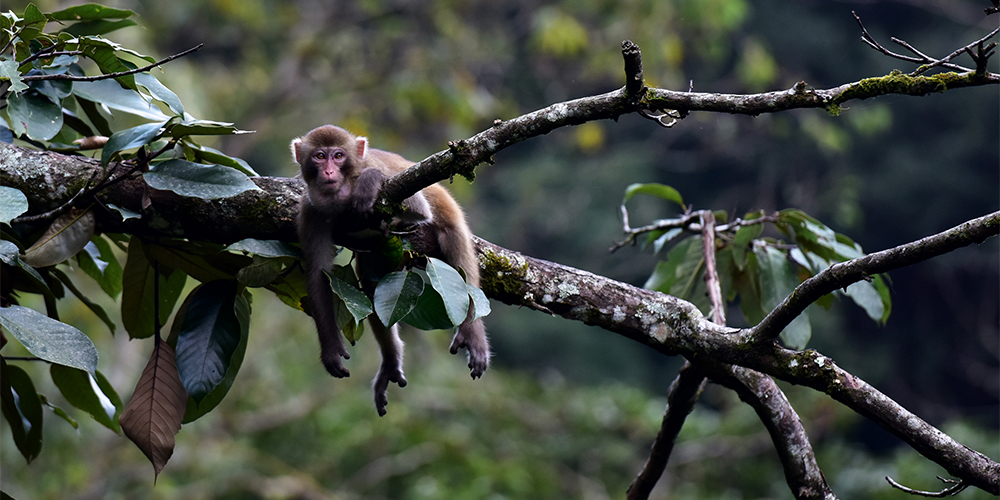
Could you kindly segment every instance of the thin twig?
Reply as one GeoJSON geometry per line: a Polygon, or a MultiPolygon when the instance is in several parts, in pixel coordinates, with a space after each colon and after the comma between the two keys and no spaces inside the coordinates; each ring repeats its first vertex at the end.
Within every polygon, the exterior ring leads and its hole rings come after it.
{"type": "Polygon", "coordinates": [[[891,486],[913,495],[928,497],[939,498],[956,495],[968,487],[968,485],[962,481],[958,481],[944,478],[938,476],[938,479],[946,483],[951,483],[954,485],[937,492],[917,490],[904,486],[894,480],[888,476],[884,477],[891,486]]]}
{"type": "Polygon", "coordinates": [[[20,79],[24,81],[49,80],[79,81],[89,82],[121,77],[144,72],[173,60],[187,55],[204,47],[203,43],[174,55],[170,56],[146,66],[132,70],[105,74],[87,77],[64,74],[40,75],[35,75],[25,76],[20,79]]]}

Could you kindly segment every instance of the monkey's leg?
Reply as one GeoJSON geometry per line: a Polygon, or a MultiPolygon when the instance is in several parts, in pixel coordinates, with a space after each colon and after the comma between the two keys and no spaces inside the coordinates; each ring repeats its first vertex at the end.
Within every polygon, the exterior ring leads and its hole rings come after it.
{"type": "Polygon", "coordinates": [[[460,347],[468,350],[469,367],[473,379],[480,377],[488,367],[490,355],[490,350],[483,322],[481,318],[474,321],[470,321],[475,312],[471,304],[467,319],[458,328],[450,347],[450,352],[456,355],[460,347]]]}
{"type": "Polygon", "coordinates": [[[403,363],[403,344],[398,334],[398,325],[387,329],[376,316],[372,315],[369,322],[374,335],[380,346],[381,358],[381,364],[378,372],[373,381],[374,402],[378,413],[381,417],[386,414],[387,394],[388,383],[395,382],[401,387],[405,387],[407,383],[404,376],[402,367],[403,363]]]}

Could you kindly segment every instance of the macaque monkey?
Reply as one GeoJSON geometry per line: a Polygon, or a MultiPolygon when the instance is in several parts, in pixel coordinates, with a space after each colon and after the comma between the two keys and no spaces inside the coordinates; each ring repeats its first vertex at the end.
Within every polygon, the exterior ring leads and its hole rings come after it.
{"type": "MultiPolygon", "coordinates": [[[[367,138],[354,136],[342,128],[326,124],[291,142],[292,155],[301,168],[301,176],[307,185],[307,193],[301,201],[297,227],[306,267],[310,310],[317,327],[321,351],[321,361],[332,376],[340,378],[350,374],[340,358],[350,359],[335,318],[332,290],[324,271],[329,271],[333,264],[332,247],[336,244],[350,246],[365,239],[356,236],[373,227],[373,206],[384,180],[415,164],[394,153],[369,148],[367,138]]],[[[479,286],[479,266],[473,250],[470,232],[461,209],[444,187],[434,183],[403,202],[405,212],[396,219],[416,224],[411,240],[416,250],[429,256],[440,258],[454,267],[463,269],[468,283],[479,286]]],[[[390,382],[406,386],[402,367],[403,343],[398,335],[397,325],[387,329],[373,313],[368,321],[380,347],[382,362],[373,384],[376,409],[383,416],[387,402],[386,391],[390,382]]],[[[467,319],[459,326],[450,346],[451,353],[456,354],[459,348],[467,348],[472,378],[480,377],[488,366],[490,354],[485,330],[481,318],[473,321],[474,307],[471,303],[467,319]]],[[[364,283],[363,287],[370,297],[376,283],[364,283]]],[[[360,262],[373,256],[360,250],[356,255],[360,262]]]]}

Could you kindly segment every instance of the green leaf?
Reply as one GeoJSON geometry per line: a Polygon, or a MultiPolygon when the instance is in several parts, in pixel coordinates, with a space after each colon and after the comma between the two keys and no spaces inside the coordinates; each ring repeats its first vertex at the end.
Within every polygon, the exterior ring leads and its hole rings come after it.
{"type": "Polygon", "coordinates": [[[96,228],[96,216],[92,210],[80,210],[75,208],[56,219],[39,239],[29,248],[25,252],[24,261],[34,267],[45,267],[55,265],[68,259],[82,250],[93,236],[96,228]]]}
{"type": "Polygon", "coordinates": [[[624,198],[622,204],[626,203],[634,196],[638,194],[652,195],[666,200],[675,202],[683,209],[686,207],[680,194],[677,190],[670,186],[657,183],[653,183],[641,184],[637,183],[629,185],[626,189],[624,198]]]}
{"type": "Polygon", "coordinates": [[[38,94],[24,92],[9,94],[7,111],[15,136],[25,134],[32,139],[40,141],[47,141],[53,138],[61,129],[63,125],[63,116],[61,106],[38,94]]]}
{"type": "Polygon", "coordinates": [[[198,198],[208,200],[231,197],[246,191],[258,189],[254,183],[243,173],[227,167],[202,165],[183,160],[176,159],[157,163],[143,176],[147,183],[155,189],[172,191],[182,196],[198,198]]]}
{"type": "Polygon", "coordinates": [[[169,120],[162,122],[144,124],[114,133],[108,140],[102,150],[101,158],[102,160],[102,166],[106,166],[114,156],[125,150],[137,148],[147,145],[154,140],[159,135],[160,131],[166,124],[169,120]]]}
{"type": "Polygon", "coordinates": [[[267,257],[286,257],[301,258],[302,254],[299,250],[285,242],[278,240],[260,240],[251,238],[247,238],[232,244],[224,249],[233,252],[238,251],[246,254],[267,257]]]}
{"type": "Polygon", "coordinates": [[[491,313],[491,309],[489,301],[482,290],[470,284],[466,284],[471,298],[475,308],[475,312],[473,320],[487,316],[491,313]]]}
{"type": "Polygon", "coordinates": [[[159,265],[160,277],[156,278],[154,268],[145,255],[144,244],[137,238],[132,238],[129,243],[126,264],[123,270],[123,291],[121,307],[121,314],[123,326],[131,339],[152,337],[155,331],[154,316],[155,307],[154,300],[154,284],[159,283],[159,325],[164,325],[172,312],[182,290],[187,277],[184,273],[175,270],[165,265],[159,265]]]}
{"type": "Polygon", "coordinates": [[[42,32],[48,20],[46,16],[33,4],[29,3],[23,13],[22,20],[19,24],[22,28],[18,35],[21,40],[26,43],[36,39],[42,32]]]}
{"type": "Polygon", "coordinates": [[[98,358],[98,352],[92,341],[82,332],[71,326],[48,317],[29,308],[16,305],[0,309],[0,324],[33,355],[50,362],[77,368],[93,374],[96,369],[98,358]]]}
{"type": "Polygon", "coordinates": [[[226,375],[218,385],[198,403],[189,397],[183,423],[191,422],[206,414],[218,406],[228,393],[240,369],[245,356],[247,345],[250,320],[250,302],[251,296],[249,291],[245,290],[236,297],[234,308],[235,313],[240,325],[240,338],[239,343],[232,355],[226,375]]]}
{"type": "Polygon", "coordinates": [[[330,282],[334,294],[342,300],[356,323],[359,323],[373,311],[372,303],[362,291],[353,285],[336,276],[324,271],[330,282]]]}
{"type": "Polygon", "coordinates": [[[2,405],[2,413],[10,426],[15,444],[28,463],[38,456],[41,450],[43,417],[41,403],[29,375],[21,368],[14,366],[8,366],[5,359],[0,356],[0,398],[2,405]]]}
{"type": "Polygon", "coordinates": [[[50,374],[54,383],[67,401],[75,407],[88,413],[98,422],[118,434],[122,433],[117,417],[122,409],[122,402],[101,373],[97,371],[97,377],[81,370],[60,365],[51,365],[50,374]],[[99,379],[103,379],[103,386],[99,379]]]}
{"type": "Polygon", "coordinates": [[[166,104],[173,113],[180,117],[184,117],[184,108],[182,103],[175,93],[165,86],[153,75],[149,73],[139,73],[134,75],[136,83],[140,88],[144,88],[152,97],[166,104]]]}
{"type": "Polygon", "coordinates": [[[201,145],[195,144],[190,141],[184,140],[183,144],[188,152],[193,156],[193,159],[200,163],[221,165],[236,169],[249,176],[259,176],[250,166],[247,162],[239,158],[231,157],[224,154],[217,150],[201,145]]]}
{"type": "Polygon", "coordinates": [[[425,270],[432,286],[440,295],[443,300],[447,314],[453,325],[459,325],[464,321],[468,314],[470,299],[465,281],[457,271],[446,263],[430,256],[425,270]]]}
{"type": "Polygon", "coordinates": [[[103,321],[110,331],[111,335],[115,335],[116,325],[101,305],[91,300],[88,296],[78,289],[67,274],[58,268],[52,268],[51,273],[68,289],[101,320],[103,321]]]}
{"type": "Polygon", "coordinates": [[[224,252],[222,246],[214,243],[194,242],[179,240],[161,240],[161,244],[145,243],[144,248],[147,256],[151,259],[183,272],[201,282],[207,282],[221,279],[226,280],[234,279],[241,268],[252,263],[252,259],[245,256],[224,252]]]}
{"type": "MultiPolygon", "coordinates": [[[[890,292],[889,288],[882,275],[875,275],[872,282],[882,301],[883,307],[883,314],[879,321],[880,323],[885,324],[891,312],[892,304],[890,292]]],[[[887,279],[889,275],[885,275],[887,279]]]]}
{"type": "Polygon", "coordinates": [[[172,137],[177,138],[193,135],[231,135],[243,132],[230,123],[194,119],[176,123],[170,127],[168,132],[172,137]]]}
{"type": "Polygon", "coordinates": [[[659,261],[654,270],[643,286],[644,288],[669,294],[674,284],[677,280],[677,268],[685,259],[694,242],[693,237],[680,242],[676,245],[668,252],[666,261],[659,261]]]}
{"type": "Polygon", "coordinates": [[[176,342],[176,361],[181,380],[187,392],[197,404],[221,383],[228,371],[232,357],[240,342],[241,330],[235,311],[238,283],[234,280],[218,280],[202,284],[193,290],[185,301],[186,311],[176,342]]]}
{"type": "Polygon", "coordinates": [[[414,272],[404,271],[399,271],[388,274],[379,281],[374,293],[374,307],[380,321],[387,327],[392,326],[406,316],[416,307],[418,299],[424,288],[424,283],[422,277],[414,272]]]}
{"type": "MultiPolygon", "coordinates": [[[[418,329],[425,330],[443,330],[455,328],[456,324],[450,319],[443,300],[438,292],[430,286],[426,286],[429,282],[429,278],[426,278],[424,291],[419,298],[415,308],[402,321],[418,329]]],[[[421,271],[413,271],[419,274],[421,271]]]]}
{"type": "Polygon", "coordinates": [[[281,259],[264,257],[257,255],[253,255],[253,261],[248,265],[240,269],[236,275],[236,279],[241,283],[249,287],[263,287],[269,285],[279,278],[284,267],[281,259]]]}
{"type": "Polygon", "coordinates": [[[22,81],[18,62],[14,60],[5,60],[0,62],[0,78],[7,78],[11,83],[9,91],[15,94],[23,92],[29,86],[22,81]]]}
{"type": "Polygon", "coordinates": [[[29,206],[27,198],[21,191],[15,188],[4,186],[0,186],[0,222],[9,225],[12,220],[27,212],[29,206]]]}
{"type": "Polygon", "coordinates": [[[27,275],[28,283],[24,283],[19,276],[15,276],[13,282],[17,284],[16,289],[27,290],[37,290],[37,293],[42,293],[54,299],[54,297],[46,282],[38,272],[32,267],[21,260],[19,254],[19,250],[16,244],[12,242],[4,240],[0,240],[0,260],[5,264],[10,266],[27,275]]]}
{"type": "Polygon", "coordinates": [[[62,21],[87,21],[113,19],[125,19],[134,15],[134,11],[113,8],[98,4],[89,3],[71,7],[48,14],[51,19],[62,21]]]}
{"type": "Polygon", "coordinates": [[[881,322],[884,314],[884,307],[882,297],[873,283],[862,280],[849,285],[844,291],[845,295],[851,298],[856,304],[862,308],[871,319],[877,322],[881,322]]]}
{"type": "Polygon", "coordinates": [[[62,31],[62,33],[68,33],[76,36],[95,35],[103,35],[120,29],[138,25],[138,23],[130,19],[124,19],[115,21],[100,20],[79,22],[71,25],[62,31]]]}
{"type": "MultiPolygon", "coordinates": [[[[758,261],[760,277],[761,302],[765,310],[771,310],[784,300],[799,283],[785,253],[769,245],[758,245],[753,248],[758,261]]],[[[811,336],[811,327],[807,314],[803,312],[790,323],[782,332],[780,336],[785,345],[792,349],[804,349],[811,336]]]]}
{"type": "Polygon", "coordinates": [[[106,205],[111,209],[119,213],[123,220],[133,219],[141,219],[141,214],[133,211],[126,208],[111,204],[106,205]]]}
{"type": "MultiPolygon", "coordinates": [[[[78,101],[83,100],[89,101],[109,109],[122,111],[148,120],[162,123],[171,118],[163,113],[159,108],[143,99],[141,95],[135,90],[124,88],[115,80],[101,80],[92,82],[73,82],[73,93],[77,96],[78,101]]],[[[93,116],[88,111],[88,115],[93,121],[93,116]]]]}
{"type": "Polygon", "coordinates": [[[116,299],[122,290],[123,269],[113,251],[110,243],[102,236],[98,235],[92,238],[90,242],[84,247],[85,251],[77,254],[77,258],[81,269],[99,284],[109,297],[116,299]]]}

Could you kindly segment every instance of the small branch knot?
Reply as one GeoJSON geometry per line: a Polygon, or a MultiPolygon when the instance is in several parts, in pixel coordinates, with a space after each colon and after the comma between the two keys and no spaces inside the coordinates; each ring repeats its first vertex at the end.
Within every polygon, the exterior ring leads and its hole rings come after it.
{"type": "Polygon", "coordinates": [[[637,104],[644,96],[645,90],[640,47],[630,40],[624,40],[622,43],[622,53],[624,60],[624,65],[626,80],[626,95],[631,104],[637,104]]]}

